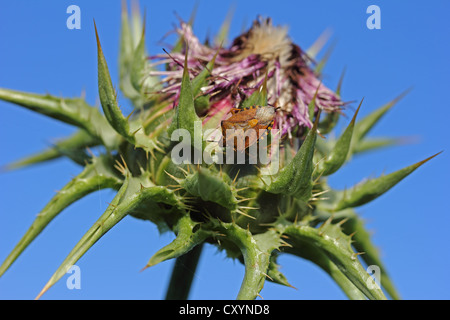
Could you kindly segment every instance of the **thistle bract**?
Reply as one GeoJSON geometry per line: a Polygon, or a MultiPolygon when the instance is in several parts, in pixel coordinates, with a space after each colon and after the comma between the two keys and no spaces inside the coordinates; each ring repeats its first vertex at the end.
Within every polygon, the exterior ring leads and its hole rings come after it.
{"type": "MultiPolygon", "coordinates": [[[[151,55],[145,49],[145,29],[133,31],[128,12],[123,9],[118,85],[111,79],[101,45],[101,25],[96,31],[98,66],[98,90],[102,112],[87,103],[81,98],[66,98],[0,89],[0,98],[78,128],[74,134],[58,141],[52,148],[9,165],[12,169],[66,156],[84,168],[51,199],[0,267],[1,276],[50,222],[67,207],[91,193],[104,188],[116,190],[116,195],[106,210],[73,248],[40,293],[39,297],[54,284],[107,232],[128,215],[155,223],[161,232],[174,232],[177,238],[150,256],[145,269],[172,258],[194,269],[204,242],[213,245],[244,265],[245,275],[237,295],[237,299],[256,299],[267,280],[286,286],[292,286],[278,268],[277,259],[282,254],[291,254],[309,260],[326,271],[350,299],[371,299],[400,298],[355,208],[376,199],[432,157],[398,171],[365,181],[345,190],[335,190],[328,185],[327,179],[360,152],[392,144],[396,140],[367,138],[367,134],[378,121],[403,95],[361,119],[356,119],[360,106],[340,134],[330,135],[347,104],[341,97],[340,85],[335,91],[322,84],[320,72],[322,62],[315,63],[314,58],[291,41],[285,27],[275,26],[270,19],[258,18],[248,30],[234,39],[230,45],[223,45],[229,20],[224,25],[215,41],[202,43],[194,34],[190,23],[181,21],[175,31],[180,37],[169,52],[151,55]],[[221,145],[221,125],[231,114],[238,115],[224,123],[242,130],[243,138],[253,137],[251,143],[241,148],[221,145]],[[133,114],[124,115],[118,103],[116,87],[133,103],[133,114]],[[381,270],[381,288],[366,271],[364,265],[377,265],[381,270]],[[253,150],[267,152],[269,161],[263,162],[259,154],[252,163],[253,150]],[[234,162],[240,150],[243,155],[243,163],[234,162]],[[256,128],[265,134],[245,135],[256,128]],[[182,161],[174,161],[174,156],[183,153],[182,161]],[[94,157],[89,148],[99,150],[94,157]]],[[[183,275],[184,270],[176,262],[167,299],[187,299],[192,277],[183,275]]]]}

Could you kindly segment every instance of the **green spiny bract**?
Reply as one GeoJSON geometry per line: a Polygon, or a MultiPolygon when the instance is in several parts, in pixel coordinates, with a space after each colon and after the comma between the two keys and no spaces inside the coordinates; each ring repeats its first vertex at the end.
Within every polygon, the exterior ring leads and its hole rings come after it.
{"type": "MultiPolygon", "coordinates": [[[[163,56],[167,77],[164,85],[154,64],[149,63],[144,45],[145,31],[131,30],[128,13],[124,10],[122,14],[122,28],[119,59],[120,71],[119,87],[136,109],[128,117],[122,114],[96,29],[98,49],[98,85],[103,114],[80,98],[60,98],[0,89],[0,98],[77,127],[78,131],[43,152],[9,165],[11,169],[26,166],[64,156],[83,166],[82,172],[59,191],[42,210],[30,228],[0,267],[1,276],[25,249],[56,216],[72,203],[95,191],[105,188],[116,189],[117,194],[106,210],[72,250],[40,293],[39,297],[65,274],[66,270],[85,254],[101,237],[127,215],[154,222],[161,232],[171,230],[176,234],[175,240],[158,251],[148,261],[147,268],[171,258],[198,260],[198,249],[206,242],[226,251],[228,257],[237,259],[245,265],[245,274],[237,299],[256,299],[267,280],[287,286],[292,286],[278,269],[277,257],[282,254],[292,254],[311,261],[326,271],[350,299],[385,299],[385,292],[394,300],[399,297],[360,218],[354,209],[377,198],[429,159],[387,175],[365,181],[347,190],[334,190],[327,185],[327,177],[336,172],[356,154],[396,143],[394,139],[366,138],[367,134],[376,123],[401,97],[397,98],[357,122],[357,112],[337,139],[322,136],[333,130],[339,118],[341,81],[335,93],[323,87],[317,77],[324,62],[319,62],[315,67],[297,45],[288,42],[283,28],[273,28],[280,41],[276,48],[253,42],[254,53],[244,46],[232,52],[233,63],[245,61],[261,71],[253,76],[248,74],[236,83],[223,69],[228,62],[220,46],[201,45],[211,54],[209,62],[189,64],[187,55],[196,53],[189,49],[190,41],[197,45],[188,24],[181,24],[180,38],[171,53],[163,56]],[[207,146],[204,130],[217,128],[231,106],[244,107],[275,103],[280,109],[275,120],[283,136],[280,151],[280,170],[272,175],[262,174],[263,164],[174,164],[171,153],[175,145],[170,136],[176,129],[184,129],[191,134],[191,149],[203,152],[207,146]],[[299,105],[289,105],[285,94],[291,94],[292,89],[306,102],[303,116],[292,113],[299,105]],[[362,264],[379,266],[381,270],[381,289],[365,270],[362,264]],[[295,79],[285,70],[284,60],[292,58],[292,52],[300,75],[295,79]],[[289,77],[291,88],[277,87],[276,80],[280,74],[289,77]],[[99,157],[85,151],[100,146],[105,150],[99,157]],[[279,54],[277,62],[265,57],[268,52],[279,54]],[[195,121],[203,121],[203,132],[195,129],[195,121]],[[288,56],[281,45],[286,45],[288,56]]],[[[255,41],[251,36],[273,26],[267,20],[255,23],[251,30],[239,37],[237,43],[255,41]]],[[[169,289],[167,298],[187,298],[188,291],[176,288],[190,288],[179,284],[169,289]]],[[[217,38],[223,41],[230,21],[226,21],[217,38]]],[[[180,271],[175,267],[173,278],[180,271]]]]}

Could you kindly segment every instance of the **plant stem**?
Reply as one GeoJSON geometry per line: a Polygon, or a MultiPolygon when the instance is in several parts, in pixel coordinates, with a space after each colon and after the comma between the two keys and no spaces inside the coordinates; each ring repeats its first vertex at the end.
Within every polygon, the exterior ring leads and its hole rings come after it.
{"type": "Polygon", "coordinates": [[[187,300],[190,290],[195,272],[201,253],[204,244],[200,244],[185,254],[177,258],[175,262],[170,281],[166,295],[166,300],[187,300]]]}

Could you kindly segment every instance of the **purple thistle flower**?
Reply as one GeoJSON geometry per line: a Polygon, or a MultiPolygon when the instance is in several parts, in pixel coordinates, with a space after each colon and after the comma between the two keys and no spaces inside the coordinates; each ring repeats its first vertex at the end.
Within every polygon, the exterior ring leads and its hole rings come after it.
{"type": "MultiPolygon", "coordinates": [[[[337,112],[344,104],[336,93],[324,86],[310,67],[312,61],[300,47],[292,42],[287,34],[287,27],[273,26],[270,19],[260,19],[255,21],[248,31],[234,39],[229,48],[221,48],[202,44],[192,31],[191,26],[183,22],[176,31],[187,43],[188,57],[188,67],[191,79],[201,72],[206,64],[217,54],[209,85],[202,88],[202,93],[210,96],[210,107],[207,111],[206,118],[225,108],[230,109],[237,106],[242,100],[248,97],[261,86],[267,74],[268,103],[279,108],[276,116],[275,127],[281,130],[282,135],[287,134],[290,139],[296,127],[311,127],[312,123],[309,117],[308,106],[318,91],[315,101],[316,110],[321,109],[327,112],[337,112]]],[[[151,76],[160,75],[164,86],[161,92],[167,93],[176,105],[179,97],[186,47],[180,52],[174,52],[169,55],[163,54],[150,57],[153,62],[152,66],[164,64],[168,66],[165,71],[152,71],[151,76]]]]}

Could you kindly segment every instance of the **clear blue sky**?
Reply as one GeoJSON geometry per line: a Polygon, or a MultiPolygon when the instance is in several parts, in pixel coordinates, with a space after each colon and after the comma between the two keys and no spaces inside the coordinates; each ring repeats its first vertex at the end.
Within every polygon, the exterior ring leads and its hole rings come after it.
{"type": "MultiPolygon", "coordinates": [[[[231,6],[235,8],[231,35],[235,36],[259,14],[272,17],[275,24],[289,24],[291,38],[303,48],[308,48],[325,29],[331,29],[336,46],[325,70],[325,83],[334,89],[344,66],[347,70],[343,88],[344,100],[365,100],[359,115],[363,116],[408,88],[414,88],[375,128],[373,135],[412,136],[418,138],[418,142],[359,157],[332,179],[332,185],[341,188],[359,182],[362,178],[396,170],[443,150],[443,154],[426,164],[381,198],[359,210],[365,219],[392,278],[404,299],[450,299],[450,255],[448,233],[450,229],[449,190],[449,125],[450,26],[448,19],[449,1],[375,1],[230,1],[200,1],[194,29],[201,39],[216,32],[231,6]],[[381,30],[366,29],[366,7],[376,3],[381,9],[381,30]]],[[[87,101],[93,104],[98,102],[95,37],[92,20],[96,20],[102,45],[113,80],[118,78],[117,63],[120,10],[120,1],[21,1],[1,2],[0,10],[0,87],[65,96],[78,96],[85,89],[87,101]],[[81,9],[81,30],[67,30],[66,25],[66,7],[76,3],[81,9]]],[[[67,290],[65,277],[44,295],[42,299],[160,299],[164,297],[173,262],[168,261],[144,271],[138,272],[158,249],[173,239],[171,234],[160,235],[152,224],[127,217],[96,244],[77,264],[81,267],[82,290],[67,290]]],[[[51,223],[4,275],[0,280],[0,299],[33,299],[75,244],[106,208],[113,195],[110,190],[93,194],[70,207],[51,223]]],[[[51,163],[0,175],[0,261],[4,259],[30,225],[35,216],[60,187],[81,170],[67,160],[59,160],[51,163]]],[[[0,140],[2,165],[46,147],[52,139],[70,134],[74,128],[0,101],[0,140]]],[[[297,258],[283,256],[279,261],[287,278],[298,290],[267,283],[260,294],[266,299],[345,299],[340,290],[318,267],[297,258]]],[[[195,275],[191,299],[234,299],[245,271],[240,263],[228,260],[213,246],[206,246],[195,275]]],[[[195,1],[142,1],[141,6],[147,13],[147,48],[152,55],[163,51],[158,41],[178,22],[175,13],[188,20],[195,1]]]]}

